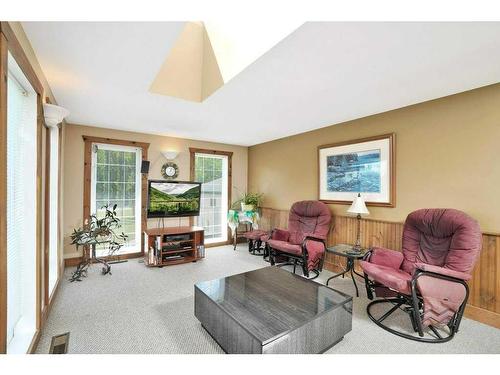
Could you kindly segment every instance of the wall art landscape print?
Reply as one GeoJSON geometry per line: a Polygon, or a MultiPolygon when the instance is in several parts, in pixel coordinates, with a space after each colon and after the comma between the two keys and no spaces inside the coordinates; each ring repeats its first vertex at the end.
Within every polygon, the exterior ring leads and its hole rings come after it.
{"type": "Polygon", "coordinates": [[[350,204],[359,192],[363,195],[368,205],[385,206],[394,207],[394,192],[395,186],[393,145],[394,139],[394,134],[380,136],[321,146],[318,148],[319,162],[319,199],[326,202],[350,204]]]}
{"type": "Polygon", "coordinates": [[[327,156],[327,191],[332,192],[361,192],[380,193],[381,187],[380,160],[380,150],[369,150],[365,151],[327,156]]]}

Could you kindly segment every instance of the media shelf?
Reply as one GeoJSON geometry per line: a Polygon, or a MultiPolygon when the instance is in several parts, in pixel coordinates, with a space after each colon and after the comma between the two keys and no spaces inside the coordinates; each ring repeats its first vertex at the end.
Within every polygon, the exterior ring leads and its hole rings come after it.
{"type": "Polygon", "coordinates": [[[188,226],[183,227],[170,227],[147,230],[144,234],[145,253],[144,260],[145,265],[152,267],[160,267],[197,261],[205,257],[204,238],[204,230],[202,227],[188,226]]]}

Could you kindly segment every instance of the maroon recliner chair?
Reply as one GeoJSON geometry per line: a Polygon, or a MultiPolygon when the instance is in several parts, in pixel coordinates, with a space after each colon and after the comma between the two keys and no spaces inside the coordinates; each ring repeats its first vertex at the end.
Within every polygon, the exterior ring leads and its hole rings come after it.
{"type": "Polygon", "coordinates": [[[429,342],[448,342],[458,331],[468,297],[469,292],[467,284],[481,249],[481,233],[478,223],[463,212],[453,209],[422,209],[412,212],[406,219],[403,231],[402,252],[376,247],[371,250],[360,263],[363,270],[368,298],[372,300],[374,294],[378,297],[384,297],[368,304],[367,312],[371,320],[384,329],[399,336],[418,341],[429,342]],[[391,328],[384,324],[384,320],[399,309],[409,314],[413,328],[418,336],[391,328]],[[392,308],[378,318],[373,316],[373,306],[381,303],[392,303],[392,308]]]}
{"type": "Polygon", "coordinates": [[[288,230],[279,229],[275,229],[271,232],[271,236],[267,243],[270,254],[270,260],[272,266],[285,258],[285,262],[279,265],[292,264],[294,267],[294,274],[297,265],[301,265],[304,277],[309,277],[309,272],[315,273],[314,278],[318,276],[323,266],[327,235],[330,228],[331,218],[331,213],[327,205],[319,201],[301,201],[293,204],[290,210],[289,219],[288,230]]]}

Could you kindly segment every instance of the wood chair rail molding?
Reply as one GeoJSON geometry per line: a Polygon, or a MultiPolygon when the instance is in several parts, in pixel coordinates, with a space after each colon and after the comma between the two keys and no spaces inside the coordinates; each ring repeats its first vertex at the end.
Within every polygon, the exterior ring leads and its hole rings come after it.
{"type": "MultiPolygon", "coordinates": [[[[96,143],[138,147],[142,148],[142,160],[144,161],[148,159],[148,155],[149,143],[99,137],[95,137],[83,135],[82,137],[84,142],[84,186],[83,209],[83,223],[90,216],[91,196],[91,182],[92,144],[96,143]]],[[[146,174],[142,174],[141,179],[141,233],[147,230],[147,190],[148,180],[146,174]]],[[[141,252],[136,254],[131,254],[134,256],[142,255],[144,252],[144,244],[141,240],[141,252]]],[[[68,264],[67,259],[64,264],[68,264]]],[[[74,258],[79,260],[82,258],[74,258]]]]}
{"type": "MultiPolygon", "coordinates": [[[[483,232],[482,237],[482,251],[473,271],[472,278],[469,283],[470,293],[465,315],[470,318],[500,329],[500,233],[483,232]]],[[[402,250],[402,236],[404,223],[372,219],[361,219],[362,246],[367,247],[379,246],[400,251],[402,250]]],[[[356,217],[334,215],[332,230],[328,233],[327,244],[331,245],[341,243],[354,243],[356,239],[356,217]]],[[[260,226],[264,230],[270,230],[277,227],[282,228],[287,228],[289,211],[269,208],[262,208],[262,214],[260,226]]],[[[345,258],[326,253],[324,268],[334,272],[338,272],[345,262],[345,258]]],[[[357,265],[356,270],[362,274],[361,268],[357,265]]]]}

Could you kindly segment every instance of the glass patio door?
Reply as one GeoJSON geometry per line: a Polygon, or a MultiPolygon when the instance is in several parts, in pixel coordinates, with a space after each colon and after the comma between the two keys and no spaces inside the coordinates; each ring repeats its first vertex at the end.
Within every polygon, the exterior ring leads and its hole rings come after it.
{"type": "MultiPolygon", "coordinates": [[[[103,206],[108,205],[111,209],[114,204],[118,205],[116,211],[122,227],[117,230],[117,234],[124,233],[128,236],[126,243],[115,255],[135,253],[141,252],[141,180],[140,167],[142,159],[142,148],[107,144],[93,144],[92,161],[91,206],[91,213],[97,213],[97,218],[102,218],[105,213],[103,206]]],[[[107,256],[108,252],[105,246],[97,247],[97,256],[107,256]]]]}
{"type": "Polygon", "coordinates": [[[205,230],[205,243],[213,243],[224,242],[228,240],[227,220],[228,200],[228,156],[222,155],[195,153],[195,181],[202,183],[201,189],[200,214],[197,220],[197,225],[202,226],[205,230]]]}

